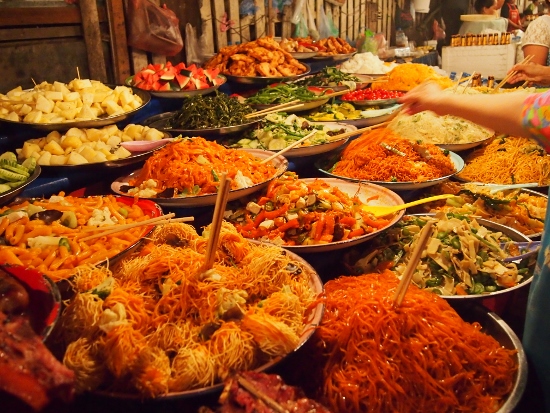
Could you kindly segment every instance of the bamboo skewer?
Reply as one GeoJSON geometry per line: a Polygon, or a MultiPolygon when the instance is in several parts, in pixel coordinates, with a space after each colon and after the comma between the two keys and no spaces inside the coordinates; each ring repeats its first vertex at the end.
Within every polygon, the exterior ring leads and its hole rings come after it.
{"type": "Polygon", "coordinates": [[[409,285],[410,285],[410,281],[415,271],[425,246],[430,236],[433,222],[427,222],[420,233],[418,240],[411,257],[403,274],[399,284],[393,297],[394,306],[399,307],[403,300],[409,285]]]}
{"type": "Polygon", "coordinates": [[[170,213],[165,215],[157,217],[147,220],[133,223],[129,224],[119,225],[115,227],[111,226],[110,228],[99,233],[84,237],[79,239],[81,241],[87,241],[93,239],[98,238],[115,233],[141,226],[156,225],[173,222],[186,222],[193,221],[194,217],[173,218],[175,214],[174,213],[170,213]]]}
{"type": "Polygon", "coordinates": [[[475,70],[474,72],[472,72],[471,76],[470,76],[467,78],[468,80],[462,92],[462,94],[465,93],[466,89],[472,85],[474,76],[476,74],[475,70]]]}
{"type": "Polygon", "coordinates": [[[255,387],[254,384],[249,381],[240,375],[236,375],[236,379],[239,385],[240,385],[251,394],[258,399],[262,400],[267,406],[273,410],[278,413],[288,413],[288,410],[286,409],[276,401],[255,387]]]}
{"type": "Polygon", "coordinates": [[[281,150],[277,152],[265,159],[260,162],[260,164],[264,164],[268,162],[285,153],[295,147],[299,145],[316,134],[319,131],[315,130],[297,141],[294,142],[281,150]]]}
{"type": "Polygon", "coordinates": [[[299,99],[295,99],[295,100],[277,105],[272,107],[268,108],[249,114],[245,115],[245,118],[251,118],[262,115],[267,114],[267,112],[277,111],[284,107],[295,104],[301,102],[299,99]]]}
{"type": "MultiPolygon", "coordinates": [[[[492,93],[494,93],[505,84],[507,83],[510,78],[517,74],[517,71],[512,71],[502,79],[502,81],[493,89],[492,93]]],[[[529,55],[522,61],[518,64],[525,64],[531,61],[534,56],[535,55],[529,55]]]]}
{"type": "Polygon", "coordinates": [[[462,76],[463,76],[463,72],[460,72],[458,76],[457,75],[457,79],[458,79],[456,84],[453,90],[453,93],[457,93],[456,92],[461,82],[462,76]]]}
{"type": "Polygon", "coordinates": [[[36,102],[29,102],[14,100],[4,99],[0,99],[0,103],[7,103],[13,105],[23,105],[25,104],[30,106],[32,105],[36,105],[36,102]]]}
{"type": "Polygon", "coordinates": [[[220,231],[223,220],[223,216],[227,202],[232,180],[228,178],[225,172],[221,174],[220,183],[216,200],[215,206],[206,252],[206,257],[203,271],[206,271],[212,268],[215,259],[215,255],[218,243],[220,231]]]}

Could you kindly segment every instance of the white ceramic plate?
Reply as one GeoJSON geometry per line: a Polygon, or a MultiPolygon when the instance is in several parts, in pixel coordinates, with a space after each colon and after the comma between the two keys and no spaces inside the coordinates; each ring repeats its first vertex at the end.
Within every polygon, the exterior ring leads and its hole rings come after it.
{"type": "MultiPolygon", "coordinates": [[[[211,206],[215,204],[217,195],[214,193],[204,195],[183,197],[179,198],[145,198],[141,197],[141,199],[149,199],[162,206],[173,207],[190,207],[211,206]]],[[[271,161],[276,170],[275,175],[269,179],[265,181],[249,187],[229,191],[228,201],[230,201],[249,195],[267,186],[272,180],[281,175],[287,170],[288,164],[287,159],[279,155],[271,161]]],[[[128,197],[129,195],[121,189],[129,185],[129,181],[141,171],[137,170],[128,175],[119,178],[111,184],[111,190],[117,194],[128,197]]],[[[260,159],[265,159],[273,155],[273,152],[256,149],[242,149],[260,159]]]]}
{"type": "Polygon", "coordinates": [[[298,60],[304,59],[308,59],[313,57],[317,55],[318,53],[317,51],[314,51],[310,52],[290,52],[291,56],[298,60]]]}
{"type": "MultiPolygon", "coordinates": [[[[317,179],[321,179],[330,185],[336,187],[346,194],[351,197],[357,195],[362,202],[369,205],[379,205],[394,206],[403,204],[404,202],[401,197],[394,192],[384,187],[368,183],[355,183],[333,178],[307,178],[300,180],[308,184],[311,183],[317,179]]],[[[324,244],[308,245],[284,246],[284,248],[288,249],[298,254],[303,253],[318,253],[337,250],[357,245],[367,241],[377,236],[383,231],[389,228],[399,221],[404,214],[404,210],[396,214],[388,225],[371,233],[352,239],[333,242],[324,244]]]]}
{"type": "MultiPolygon", "coordinates": [[[[316,328],[320,325],[324,310],[324,303],[318,302],[307,314],[308,318],[304,323],[304,327],[299,339],[298,343],[292,352],[285,356],[276,357],[253,370],[261,372],[271,369],[289,355],[291,355],[302,347],[313,334],[316,328]]],[[[169,393],[158,397],[154,399],[161,402],[166,400],[193,398],[221,392],[225,384],[221,383],[212,386],[186,391],[169,393]]],[[[294,260],[301,263],[307,271],[310,276],[310,280],[309,285],[311,289],[317,296],[321,296],[324,290],[322,281],[313,267],[302,258],[291,251],[282,249],[294,260]]],[[[136,393],[120,393],[101,391],[95,393],[100,395],[119,399],[136,400],[144,401],[143,396],[136,393]]],[[[146,401],[151,401],[151,399],[146,399],[146,401]]],[[[257,243],[251,240],[252,243],[257,243]]]]}
{"type": "Polygon", "coordinates": [[[415,190],[431,186],[449,179],[461,171],[464,167],[464,161],[460,156],[450,151],[450,158],[455,167],[455,173],[450,175],[422,182],[396,182],[374,181],[368,181],[336,175],[329,171],[339,159],[322,159],[316,162],[315,165],[320,172],[328,176],[341,179],[352,182],[369,182],[373,184],[379,185],[395,191],[415,190]]]}
{"type": "MultiPolygon", "coordinates": [[[[492,138],[493,137],[489,137],[480,141],[464,143],[450,144],[441,144],[433,143],[437,146],[443,149],[446,149],[453,152],[459,152],[474,148],[482,144],[488,140],[492,138]]],[[[430,143],[428,142],[426,141],[426,143],[430,143]]]]}

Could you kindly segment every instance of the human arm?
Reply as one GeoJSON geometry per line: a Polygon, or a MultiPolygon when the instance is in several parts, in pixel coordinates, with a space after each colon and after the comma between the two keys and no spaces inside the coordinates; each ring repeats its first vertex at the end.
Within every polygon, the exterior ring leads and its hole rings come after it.
{"type": "Polygon", "coordinates": [[[435,83],[425,83],[415,88],[400,98],[400,102],[404,104],[404,113],[412,114],[427,110],[432,111],[439,115],[451,114],[468,120],[494,130],[512,135],[523,136],[530,136],[529,131],[524,128],[522,121],[522,111],[526,95],[513,93],[472,95],[456,94],[442,91],[435,83]]]}
{"type": "Polygon", "coordinates": [[[523,82],[527,81],[539,85],[550,85],[550,67],[538,64],[528,63],[530,64],[516,64],[510,69],[509,73],[514,72],[518,72],[509,79],[508,83],[514,84],[519,82],[523,82]]]}
{"type": "Polygon", "coordinates": [[[540,65],[546,65],[549,50],[548,46],[546,46],[535,44],[528,44],[523,46],[523,50],[524,56],[528,56],[532,55],[533,57],[529,62],[540,65]]]}

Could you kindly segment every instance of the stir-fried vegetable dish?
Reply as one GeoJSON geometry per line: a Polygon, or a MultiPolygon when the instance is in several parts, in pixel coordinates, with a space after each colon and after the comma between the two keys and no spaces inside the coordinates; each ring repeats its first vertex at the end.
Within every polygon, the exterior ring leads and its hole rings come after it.
{"type": "Polygon", "coordinates": [[[422,227],[430,220],[434,223],[430,237],[412,279],[415,285],[442,295],[465,295],[490,293],[515,286],[529,276],[528,260],[523,260],[519,263],[511,262],[507,263],[502,260],[512,255],[499,246],[503,243],[510,242],[509,238],[500,232],[493,231],[479,224],[476,220],[463,216],[439,212],[434,216],[407,216],[395,226],[376,239],[363,256],[353,264],[353,271],[359,274],[386,269],[390,269],[402,276],[417,242],[422,227]]]}
{"type": "Polygon", "coordinates": [[[307,245],[322,244],[355,238],[375,231],[385,227],[391,222],[391,217],[384,219],[376,218],[360,209],[361,200],[350,197],[335,186],[331,186],[322,180],[315,180],[310,183],[300,181],[295,173],[287,172],[280,177],[272,181],[261,195],[239,205],[230,205],[224,215],[245,238],[256,239],[280,245],[307,245]]]}
{"type": "Polygon", "coordinates": [[[247,104],[240,103],[238,99],[230,97],[225,94],[216,92],[214,96],[195,95],[185,99],[181,109],[169,120],[169,124],[172,128],[197,129],[218,128],[243,124],[248,122],[244,115],[252,113],[253,109],[247,104]]]}
{"type": "Polygon", "coordinates": [[[237,141],[232,147],[273,150],[280,150],[299,140],[315,130],[316,134],[303,142],[300,146],[309,146],[322,144],[330,142],[330,137],[346,131],[342,128],[332,128],[328,125],[316,125],[311,123],[306,119],[292,114],[287,116],[285,113],[274,113],[268,115],[263,119],[261,127],[253,131],[251,138],[243,138],[237,141]]]}
{"type": "Polygon", "coordinates": [[[335,67],[325,67],[319,72],[313,75],[305,77],[292,83],[301,86],[318,86],[322,87],[333,86],[340,86],[347,85],[352,87],[350,88],[355,88],[355,82],[361,82],[359,78],[351,74],[343,72],[335,67]]]}
{"type": "Polygon", "coordinates": [[[295,100],[299,100],[303,102],[319,99],[326,92],[317,93],[305,86],[301,86],[293,84],[279,84],[277,85],[264,88],[254,94],[246,99],[246,103],[251,105],[278,104],[287,103],[295,100]]]}
{"type": "Polygon", "coordinates": [[[419,213],[442,211],[462,214],[479,216],[485,219],[513,228],[528,236],[541,233],[544,228],[544,222],[548,200],[545,196],[532,193],[519,189],[500,191],[492,191],[490,187],[486,187],[469,183],[462,185],[456,182],[447,181],[432,188],[430,194],[435,195],[445,193],[455,194],[456,198],[451,198],[444,201],[433,202],[416,207],[410,211],[419,213]]]}

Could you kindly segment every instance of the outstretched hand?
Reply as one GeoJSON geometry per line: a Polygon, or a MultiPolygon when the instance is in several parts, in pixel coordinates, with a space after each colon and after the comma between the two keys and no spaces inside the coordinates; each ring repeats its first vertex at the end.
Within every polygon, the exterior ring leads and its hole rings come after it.
{"type": "Polygon", "coordinates": [[[405,95],[399,98],[399,102],[403,104],[402,112],[411,115],[415,114],[422,111],[429,110],[441,115],[443,113],[439,111],[441,106],[440,104],[444,99],[444,93],[440,87],[435,83],[431,82],[427,82],[421,84],[405,94],[405,95]]]}
{"type": "Polygon", "coordinates": [[[517,64],[512,67],[509,72],[516,71],[517,73],[510,78],[508,82],[512,84],[529,81],[527,82],[539,85],[550,85],[550,67],[531,63],[526,64],[517,64]]]}

